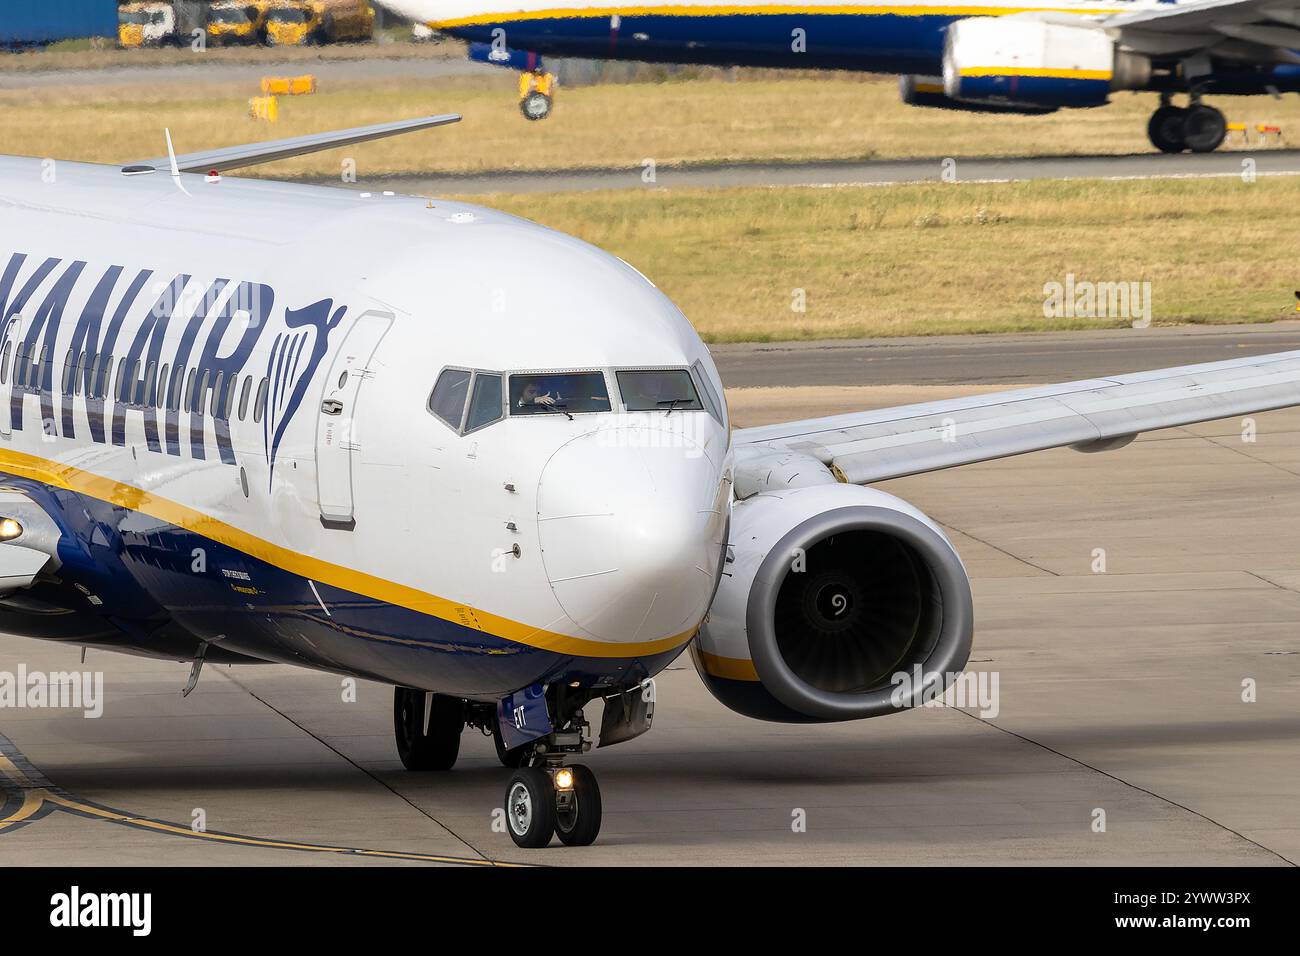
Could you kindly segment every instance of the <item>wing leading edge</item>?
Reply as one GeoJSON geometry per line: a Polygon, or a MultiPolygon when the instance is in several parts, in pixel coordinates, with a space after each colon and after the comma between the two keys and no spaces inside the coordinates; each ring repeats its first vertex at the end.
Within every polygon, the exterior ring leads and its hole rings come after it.
{"type": "MultiPolygon", "coordinates": [[[[244,144],[176,156],[178,172],[224,172],[249,166],[455,123],[462,118],[456,114],[443,114],[402,121],[346,129],[258,143],[244,144]]],[[[128,165],[126,169],[152,168],[162,170],[170,169],[171,157],[163,157],[128,165]]]]}
{"type": "Polygon", "coordinates": [[[1092,452],[1121,446],[1141,432],[1300,405],[1300,351],[1280,353],[1033,388],[738,430],[733,434],[736,444],[798,453],[818,459],[841,481],[862,484],[1063,446],[1092,452]]]}

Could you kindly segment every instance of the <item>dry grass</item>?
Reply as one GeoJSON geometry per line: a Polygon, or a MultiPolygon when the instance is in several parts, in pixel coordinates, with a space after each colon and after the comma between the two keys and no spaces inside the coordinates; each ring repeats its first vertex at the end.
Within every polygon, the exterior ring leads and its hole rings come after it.
{"type": "MultiPolygon", "coordinates": [[[[549,170],[591,167],[638,167],[647,157],[659,164],[933,156],[1148,152],[1144,130],[1153,97],[1123,94],[1109,107],[1037,117],[998,117],[909,108],[899,104],[893,80],[846,74],[777,75],[743,71],[736,82],[726,82],[724,71],[704,71],[703,77],[561,89],[554,116],[538,124],[525,121],[517,110],[514,74],[502,71],[486,76],[323,85],[319,95],[281,100],[281,121],[273,127],[247,118],[247,98],[257,92],[250,84],[197,80],[158,86],[43,87],[0,91],[0,149],[12,153],[111,162],[157,153],[163,124],[170,126],[181,150],[193,150],[447,111],[464,113],[460,126],[349,148],[363,176],[499,170],[549,170]]],[[[1300,137],[1300,97],[1280,101],[1260,97],[1222,100],[1234,120],[1277,123],[1300,137]]],[[[337,151],[268,166],[266,176],[337,176],[344,153],[337,151]]]]}
{"type": "MultiPolygon", "coordinates": [[[[110,40],[75,40],[57,43],[48,48],[0,53],[0,74],[12,73],[82,69],[111,69],[127,67],[188,65],[195,63],[195,54],[188,46],[127,49],[117,49],[110,40]]],[[[300,64],[310,62],[371,59],[418,58],[445,58],[449,56],[463,56],[464,46],[454,41],[439,44],[389,41],[370,43],[341,43],[324,46],[289,47],[241,46],[210,46],[203,52],[204,62],[223,63],[268,63],[300,64]]]]}
{"type": "Polygon", "coordinates": [[[1237,179],[1105,182],[1091,181],[812,189],[802,188],[621,192],[475,197],[475,201],[518,214],[585,238],[635,264],[681,306],[707,340],[717,342],[1110,327],[1127,324],[1126,318],[1044,318],[1044,284],[1074,275],[1079,281],[1150,282],[1153,324],[1253,322],[1295,317],[1293,293],[1300,277],[1286,250],[1293,209],[1300,203],[1300,179],[1285,177],[1244,183],[1237,179]],[[795,289],[806,290],[807,312],[792,312],[795,289]]]}

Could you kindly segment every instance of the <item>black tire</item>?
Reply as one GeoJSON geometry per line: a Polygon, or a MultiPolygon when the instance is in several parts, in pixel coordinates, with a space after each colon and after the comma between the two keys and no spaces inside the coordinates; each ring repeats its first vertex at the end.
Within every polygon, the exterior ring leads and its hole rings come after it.
{"type": "Polygon", "coordinates": [[[570,768],[573,774],[572,807],[567,809],[557,806],[555,825],[555,831],[561,842],[568,846],[590,846],[596,839],[600,830],[602,819],[602,803],[600,790],[594,774],[585,765],[574,765],[570,768]]]}
{"type": "Polygon", "coordinates": [[[546,118],[550,113],[552,106],[552,98],[548,95],[534,91],[525,96],[520,102],[520,109],[525,118],[531,121],[538,121],[546,118]]]}
{"type": "Polygon", "coordinates": [[[524,767],[514,771],[506,790],[505,810],[507,831],[517,846],[531,849],[547,847],[555,830],[555,792],[550,775],[543,769],[536,767],[524,767]]]}
{"type": "Polygon", "coordinates": [[[493,739],[497,757],[502,766],[513,769],[524,766],[533,756],[534,744],[527,744],[511,749],[506,749],[500,729],[499,721],[493,720],[493,739]]]}
{"type": "Polygon", "coordinates": [[[1186,147],[1183,136],[1184,126],[1187,110],[1177,107],[1165,105],[1158,108],[1152,115],[1148,124],[1148,136],[1153,145],[1163,153],[1181,153],[1186,147]]]}
{"type": "Polygon", "coordinates": [[[457,760],[464,723],[463,702],[456,698],[433,694],[427,733],[424,727],[425,703],[426,692],[412,688],[394,687],[394,731],[399,757],[406,769],[413,771],[445,771],[451,769],[457,760]]]}
{"type": "Polygon", "coordinates": [[[1206,153],[1215,151],[1223,142],[1227,134],[1226,116],[1219,110],[1210,106],[1200,104],[1187,109],[1183,127],[1183,139],[1188,149],[1195,153],[1206,153]]]}

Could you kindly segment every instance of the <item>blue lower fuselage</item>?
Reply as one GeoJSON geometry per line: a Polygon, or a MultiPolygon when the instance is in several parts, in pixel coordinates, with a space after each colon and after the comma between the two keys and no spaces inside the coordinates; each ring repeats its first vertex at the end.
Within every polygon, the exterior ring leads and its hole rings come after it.
{"type": "Polygon", "coordinates": [[[176,660],[192,660],[207,641],[206,659],[213,662],[279,662],[492,701],[521,687],[562,679],[590,686],[622,686],[654,675],[680,653],[682,647],[647,657],[580,657],[515,642],[463,624],[308,579],[225,544],[115,503],[0,471],[0,484],[22,492],[42,507],[60,528],[59,567],[53,577],[0,599],[0,632],[176,660]]]}

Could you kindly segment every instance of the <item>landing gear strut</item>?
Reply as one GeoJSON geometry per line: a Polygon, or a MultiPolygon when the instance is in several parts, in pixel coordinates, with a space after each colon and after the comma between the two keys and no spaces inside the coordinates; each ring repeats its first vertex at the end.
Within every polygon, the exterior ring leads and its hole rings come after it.
{"type": "Polygon", "coordinates": [[[1212,152],[1222,144],[1227,135],[1227,123],[1223,113],[1215,108],[1201,103],[1198,96],[1194,95],[1190,104],[1187,108],[1174,107],[1167,97],[1163,97],[1161,106],[1153,113],[1148,125],[1148,135],[1153,145],[1162,152],[1174,154],[1188,150],[1198,153],[1212,152]]]}
{"type": "Polygon", "coordinates": [[[525,745],[506,750],[499,722],[493,726],[499,758],[506,764],[509,758],[522,760],[506,788],[505,809],[509,834],[517,846],[535,848],[547,846],[554,834],[567,846],[588,846],[597,839],[602,821],[602,799],[595,775],[584,765],[564,766],[566,755],[586,753],[591,748],[590,725],[585,719],[581,707],[586,697],[569,698],[564,687],[556,687],[550,697],[548,709],[553,716],[552,730],[525,745]]]}

